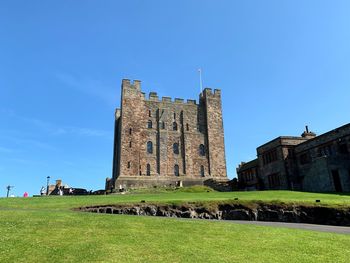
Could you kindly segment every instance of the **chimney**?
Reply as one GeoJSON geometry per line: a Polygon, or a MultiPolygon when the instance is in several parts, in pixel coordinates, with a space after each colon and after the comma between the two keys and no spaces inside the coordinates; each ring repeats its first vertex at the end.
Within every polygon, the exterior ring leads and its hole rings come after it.
{"type": "Polygon", "coordinates": [[[306,125],[305,127],[305,131],[300,135],[304,138],[309,139],[316,137],[316,134],[314,132],[310,131],[309,130],[308,125],[306,125]]]}

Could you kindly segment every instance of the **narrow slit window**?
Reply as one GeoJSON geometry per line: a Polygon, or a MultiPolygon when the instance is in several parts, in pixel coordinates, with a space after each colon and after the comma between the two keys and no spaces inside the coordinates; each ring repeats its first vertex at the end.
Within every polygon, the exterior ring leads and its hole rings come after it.
{"type": "Polygon", "coordinates": [[[174,154],[179,154],[179,144],[178,143],[174,143],[173,146],[173,150],[174,154]]]}
{"type": "Polygon", "coordinates": [[[150,164],[147,164],[147,171],[146,172],[147,176],[150,176],[151,174],[151,168],[150,164]]]}
{"type": "Polygon", "coordinates": [[[174,167],[174,174],[175,176],[179,176],[179,165],[175,164],[174,167]]]}
{"type": "Polygon", "coordinates": [[[200,156],[205,156],[205,147],[202,143],[199,147],[199,152],[200,156]]]}
{"type": "Polygon", "coordinates": [[[153,152],[153,143],[150,141],[148,141],[147,144],[147,153],[152,154],[153,152]]]}
{"type": "Polygon", "coordinates": [[[201,177],[205,177],[205,172],[204,167],[202,164],[200,167],[200,173],[201,177]]]}

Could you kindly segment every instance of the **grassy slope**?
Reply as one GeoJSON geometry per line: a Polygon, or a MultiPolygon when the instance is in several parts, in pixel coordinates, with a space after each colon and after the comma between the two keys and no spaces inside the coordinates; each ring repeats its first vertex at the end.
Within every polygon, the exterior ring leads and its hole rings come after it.
{"type": "Polygon", "coordinates": [[[41,198],[0,198],[0,208],[40,209],[48,209],[52,210],[56,209],[61,210],[86,205],[119,203],[132,202],[139,202],[142,200],[157,202],[170,202],[193,201],[226,200],[232,200],[239,197],[239,201],[249,201],[253,200],[274,201],[276,200],[288,203],[298,203],[315,204],[315,199],[320,199],[322,205],[339,206],[350,206],[350,194],[331,194],[309,193],[302,192],[280,191],[245,192],[199,192],[197,193],[178,191],[176,192],[152,193],[146,193],[119,195],[95,196],[73,196],[41,198]]]}
{"type": "Polygon", "coordinates": [[[143,199],[150,201],[173,200],[215,200],[239,198],[250,200],[273,200],[312,201],[316,198],[330,204],[339,204],[350,203],[349,196],[328,195],[275,191],[269,192],[222,193],[186,193],[142,194],[115,196],[72,197],[14,199],[0,199],[0,262],[28,262],[47,261],[60,262],[64,261],[75,262],[87,261],[134,262],[278,262],[347,262],[350,257],[350,236],[344,235],[289,229],[236,224],[228,222],[223,222],[161,218],[95,214],[73,212],[68,209],[81,205],[139,201],[143,199]]]}

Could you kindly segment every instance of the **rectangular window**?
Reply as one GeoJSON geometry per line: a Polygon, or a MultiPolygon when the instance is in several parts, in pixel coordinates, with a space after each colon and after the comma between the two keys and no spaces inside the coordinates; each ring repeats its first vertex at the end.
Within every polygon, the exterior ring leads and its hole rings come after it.
{"type": "Polygon", "coordinates": [[[277,156],[277,150],[275,149],[272,150],[267,152],[263,154],[263,164],[265,165],[275,161],[278,159],[277,156]]]}

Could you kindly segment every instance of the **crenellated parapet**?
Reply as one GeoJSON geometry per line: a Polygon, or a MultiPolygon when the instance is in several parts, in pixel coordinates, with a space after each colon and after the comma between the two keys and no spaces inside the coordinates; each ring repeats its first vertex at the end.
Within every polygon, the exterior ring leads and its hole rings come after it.
{"type": "Polygon", "coordinates": [[[139,91],[141,91],[141,81],[139,80],[135,80],[132,82],[128,79],[123,79],[122,82],[122,88],[128,88],[135,89],[139,91]]]}
{"type": "Polygon", "coordinates": [[[137,80],[135,80],[132,82],[128,79],[123,79],[122,82],[122,98],[125,99],[130,99],[138,97],[140,97],[141,91],[141,81],[137,80]]]}
{"type": "MultiPolygon", "coordinates": [[[[164,96],[160,99],[156,92],[152,91],[148,94],[148,99],[145,93],[141,91],[141,81],[137,80],[132,81],[128,79],[123,79],[122,82],[122,88],[131,91],[141,92],[141,97],[146,101],[160,102],[181,104],[186,104],[197,105],[197,104],[196,100],[190,99],[185,100],[185,99],[180,98],[176,98],[172,99],[171,97],[165,96],[164,96]]],[[[221,91],[222,90],[218,89],[205,88],[200,94],[200,99],[203,98],[216,98],[221,99],[221,91]]]]}
{"type": "Polygon", "coordinates": [[[193,105],[197,105],[196,100],[191,99],[187,99],[185,102],[185,99],[181,98],[176,98],[172,99],[171,97],[165,96],[161,97],[161,99],[160,100],[156,92],[150,92],[148,98],[148,100],[145,95],[143,96],[146,102],[147,101],[157,102],[168,103],[182,104],[187,105],[185,104],[193,105]]]}
{"type": "Polygon", "coordinates": [[[191,104],[196,105],[196,100],[188,99],[187,100],[187,104],[191,104]]]}
{"type": "Polygon", "coordinates": [[[162,97],[162,102],[166,102],[171,103],[172,102],[171,97],[162,97]]]}
{"type": "Polygon", "coordinates": [[[184,103],[184,99],[179,98],[175,98],[174,102],[177,103],[182,103],[180,104],[184,103]]]}
{"type": "Polygon", "coordinates": [[[210,88],[205,88],[200,95],[202,97],[207,98],[205,97],[216,98],[221,98],[221,90],[219,89],[214,89],[214,91],[210,88]]]}
{"type": "Polygon", "coordinates": [[[149,100],[152,101],[159,101],[158,96],[156,92],[150,92],[149,95],[149,100]]]}

